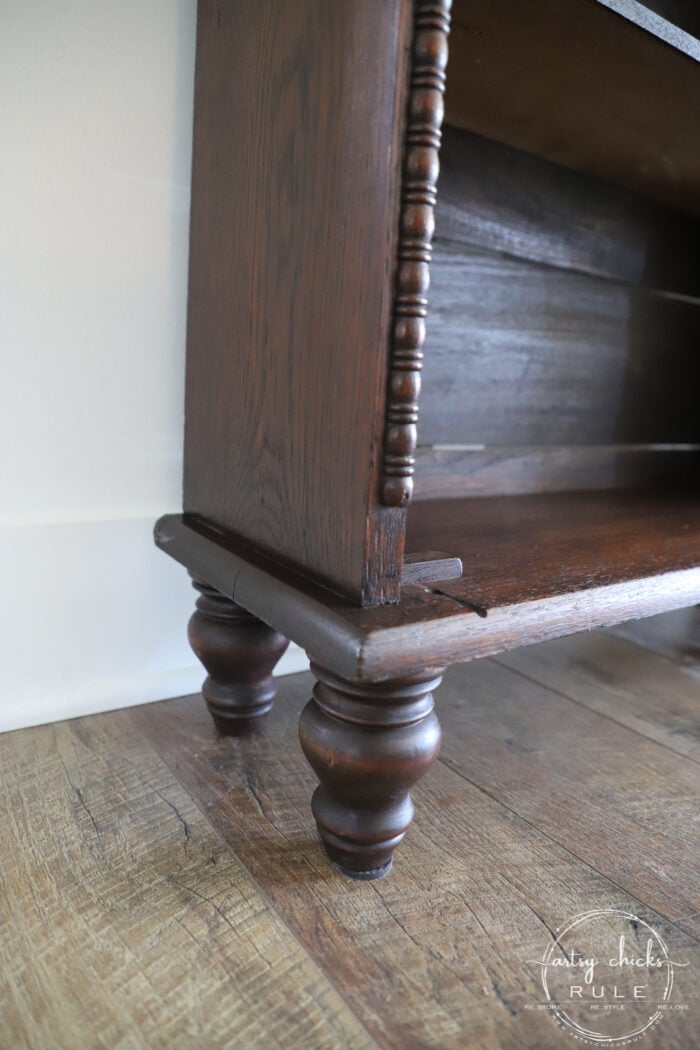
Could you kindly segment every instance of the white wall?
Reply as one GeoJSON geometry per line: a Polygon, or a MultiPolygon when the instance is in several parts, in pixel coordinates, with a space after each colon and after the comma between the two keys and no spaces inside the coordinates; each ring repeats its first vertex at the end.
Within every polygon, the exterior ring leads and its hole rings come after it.
{"type": "MultiPolygon", "coordinates": [[[[195,0],[1,0],[0,5],[0,122],[3,158],[0,167],[0,621],[0,730],[196,691],[203,676],[186,643],[185,627],[194,599],[185,571],[153,547],[151,532],[155,518],[180,507],[187,251],[195,18],[195,0]]],[[[304,666],[303,655],[292,650],[279,667],[281,673],[304,666]]]]}

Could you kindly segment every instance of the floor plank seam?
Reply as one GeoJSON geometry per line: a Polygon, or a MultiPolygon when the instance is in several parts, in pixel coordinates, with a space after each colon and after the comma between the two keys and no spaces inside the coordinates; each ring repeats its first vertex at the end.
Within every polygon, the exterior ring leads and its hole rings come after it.
{"type": "Polygon", "coordinates": [[[618,720],[608,713],[600,711],[565,693],[559,689],[501,661],[495,657],[489,657],[489,661],[501,668],[514,674],[526,681],[580,707],[590,713],[638,736],[646,742],[663,748],[681,762],[685,760],[689,761],[696,765],[700,765],[700,761],[689,755],[670,747],[663,741],[649,735],[629,724],[618,720]]]}
{"type": "MultiPolygon", "coordinates": [[[[303,942],[281,913],[255,875],[244,861],[211,821],[208,815],[177,775],[177,771],[171,765],[167,757],[158,746],[156,741],[152,741],[156,752],[174,777],[181,788],[206,822],[211,831],[230,853],[246,875],[266,906],[282,925],[318,974],[337,995],[365,1033],[370,1043],[381,1049],[383,1045],[369,1030],[363,1020],[346,997],[342,989],[322,967],[316,957],[303,942]]],[[[257,807],[262,816],[270,823],[259,803],[257,807]]],[[[240,784],[246,789],[244,781],[239,777],[240,784]]],[[[181,889],[192,892],[188,887],[180,886],[181,889]]],[[[229,925],[228,919],[222,916],[229,925]]],[[[152,712],[148,712],[149,720],[152,712]]],[[[218,911],[217,905],[212,905],[218,911]]]]}
{"type": "MultiPolygon", "coordinates": [[[[687,921],[688,916],[672,918],[663,912],[656,906],[645,901],[634,891],[625,888],[614,877],[599,870],[596,866],[573,850],[570,846],[566,845],[555,838],[544,829],[535,824],[525,816],[494,795],[487,789],[473,781],[447,759],[440,756],[438,761],[474,788],[506,811],[521,820],[536,833],[542,836],[559,849],[563,850],[572,858],[617,889],[626,897],[631,899],[647,908],[656,915],[661,917],[680,934],[689,938],[696,944],[700,945],[700,937],[677,925],[677,923],[687,921]]],[[[694,913],[690,914],[691,919],[694,913]]]]}
{"type": "Polygon", "coordinates": [[[651,640],[630,636],[625,633],[619,633],[614,627],[606,630],[611,636],[653,656],[660,659],[696,681],[700,673],[700,663],[691,656],[682,656],[674,655],[655,645],[651,640]]]}

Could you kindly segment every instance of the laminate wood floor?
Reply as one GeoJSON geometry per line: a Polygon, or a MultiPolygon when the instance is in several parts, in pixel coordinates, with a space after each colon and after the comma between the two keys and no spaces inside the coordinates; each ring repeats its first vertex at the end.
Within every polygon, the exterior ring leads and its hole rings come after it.
{"type": "Polygon", "coordinates": [[[0,737],[0,1048],[265,1048],[490,1048],[547,1050],[576,1044],[544,1008],[539,961],[558,928],[580,912],[620,908],[653,925],[675,960],[674,1009],[634,1044],[650,1050],[700,1048],[700,856],[697,822],[700,781],[699,610],[687,610],[609,631],[580,635],[454,668],[437,696],[446,739],[440,760],[415,791],[416,819],[389,878],[375,883],[352,882],[334,873],[317,844],[308,804],[314,781],[297,744],[296,723],[311,686],[308,674],[281,679],[275,710],[251,738],[220,737],[197,696],[5,734],[0,737]]]}

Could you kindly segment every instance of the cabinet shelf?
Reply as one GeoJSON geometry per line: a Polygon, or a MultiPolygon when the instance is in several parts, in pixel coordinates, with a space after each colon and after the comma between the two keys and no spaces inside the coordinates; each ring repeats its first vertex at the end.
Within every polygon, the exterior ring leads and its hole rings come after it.
{"type": "MultiPolygon", "coordinates": [[[[397,622],[419,622],[422,659],[468,660],[559,636],[693,604],[700,594],[700,495],[686,490],[660,489],[635,491],[565,492],[530,495],[417,501],[408,516],[407,552],[414,555],[421,550],[443,550],[463,560],[464,577],[402,592],[402,601],[393,614],[383,610],[382,617],[396,616],[397,622]],[[430,601],[451,603],[451,611],[430,601]]],[[[384,638],[380,651],[386,660],[387,642],[400,645],[396,631],[393,639],[384,638]]],[[[406,645],[416,644],[408,632],[406,645]]]]}
{"type": "MultiPolygon", "coordinates": [[[[535,600],[576,596],[624,583],[637,584],[671,573],[686,571],[700,565],[700,496],[688,492],[610,491],[600,492],[564,492],[530,495],[416,501],[408,515],[407,551],[441,549],[461,558],[466,569],[463,578],[441,585],[441,592],[487,611],[494,609],[517,608],[535,600]]],[[[574,611],[570,629],[586,627],[586,622],[576,622],[574,611]]]]}
{"type": "Polygon", "coordinates": [[[623,186],[686,212],[700,214],[699,182],[700,158],[697,130],[700,84],[697,74],[700,44],[692,35],[633,0],[606,0],[531,0],[527,4],[510,0],[455,0],[446,99],[446,120],[451,124],[623,186]]]}
{"type": "Polygon", "coordinates": [[[461,556],[466,571],[462,579],[404,586],[400,603],[362,609],[249,550],[235,538],[187,516],[171,515],[161,519],[155,535],[158,545],[221,591],[284,633],[291,634],[315,659],[332,657],[349,677],[364,675],[390,676],[475,658],[554,637],[693,604],[700,593],[700,496],[686,492],[611,491],[417,501],[410,510],[407,543],[409,554],[439,550],[461,556]]]}

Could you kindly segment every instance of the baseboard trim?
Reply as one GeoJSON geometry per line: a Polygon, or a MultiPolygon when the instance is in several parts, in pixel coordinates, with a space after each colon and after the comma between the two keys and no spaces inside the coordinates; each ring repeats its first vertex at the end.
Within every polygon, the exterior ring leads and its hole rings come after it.
{"type": "MultiPolygon", "coordinates": [[[[199,692],[205,671],[198,664],[185,668],[99,681],[86,685],[24,697],[16,701],[5,699],[0,710],[0,732],[5,732],[158,701],[199,692]]],[[[306,671],[309,667],[305,652],[291,644],[275,671],[276,676],[306,671]]]]}

